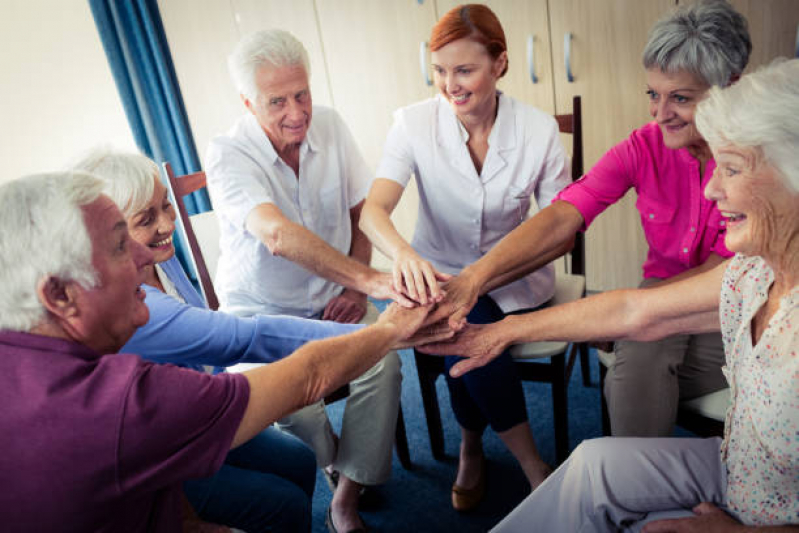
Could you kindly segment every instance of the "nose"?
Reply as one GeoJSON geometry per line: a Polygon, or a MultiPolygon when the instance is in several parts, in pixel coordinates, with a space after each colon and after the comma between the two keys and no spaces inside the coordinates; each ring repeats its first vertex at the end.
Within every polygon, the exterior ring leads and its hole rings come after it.
{"type": "Polygon", "coordinates": [[[710,179],[705,187],[704,194],[706,199],[710,201],[718,202],[724,198],[723,190],[721,186],[721,182],[720,171],[718,167],[716,167],[710,179]]]}
{"type": "Polygon", "coordinates": [[[446,74],[444,82],[447,93],[451,94],[457,90],[458,86],[454,76],[450,74],[446,74]]]}
{"type": "Polygon", "coordinates": [[[176,215],[175,215],[174,211],[169,212],[163,211],[160,216],[158,222],[158,232],[163,235],[170,235],[174,232],[175,228],[175,223],[174,223],[176,215]]]}
{"type": "Polygon", "coordinates": [[[659,122],[664,122],[672,118],[673,112],[669,102],[667,98],[660,98],[657,102],[653,103],[652,110],[652,116],[659,122]]]}
{"type": "Polygon", "coordinates": [[[303,105],[293,99],[289,99],[289,104],[288,115],[289,119],[294,120],[298,120],[304,118],[305,114],[305,109],[303,105]]]}
{"type": "Polygon", "coordinates": [[[146,267],[153,264],[154,260],[153,253],[145,246],[132,239],[129,242],[132,249],[132,255],[138,271],[142,271],[146,267]]]}

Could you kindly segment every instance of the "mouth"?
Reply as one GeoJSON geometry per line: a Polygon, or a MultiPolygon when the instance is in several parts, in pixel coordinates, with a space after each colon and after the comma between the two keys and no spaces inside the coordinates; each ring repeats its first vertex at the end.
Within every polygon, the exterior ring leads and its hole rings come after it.
{"type": "Polygon", "coordinates": [[[305,124],[303,123],[295,126],[289,125],[283,125],[284,129],[291,133],[296,134],[302,133],[305,129],[305,124]]]}
{"type": "Polygon", "coordinates": [[[173,238],[170,234],[170,236],[163,240],[150,244],[149,247],[155,249],[162,249],[167,248],[172,246],[173,238]]]}
{"type": "Polygon", "coordinates": [[[674,133],[678,132],[687,126],[687,123],[681,123],[677,124],[661,124],[661,128],[670,133],[674,133]]]}
{"type": "Polygon", "coordinates": [[[739,225],[743,223],[746,219],[746,215],[740,213],[736,213],[727,211],[721,211],[721,215],[723,216],[726,221],[726,226],[728,229],[739,225]]]}
{"type": "Polygon", "coordinates": [[[146,296],[146,292],[143,290],[141,286],[138,286],[135,292],[136,296],[140,301],[144,301],[146,296]]]}
{"type": "Polygon", "coordinates": [[[465,94],[454,95],[450,94],[449,97],[452,102],[456,105],[463,105],[467,103],[471,97],[472,93],[463,93],[465,94]]]}

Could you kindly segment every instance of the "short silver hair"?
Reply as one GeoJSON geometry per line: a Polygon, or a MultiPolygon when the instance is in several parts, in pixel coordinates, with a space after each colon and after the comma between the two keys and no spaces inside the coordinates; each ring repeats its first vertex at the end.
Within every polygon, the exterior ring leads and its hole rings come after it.
{"type": "Polygon", "coordinates": [[[799,105],[799,59],[777,59],[769,65],[742,77],[739,81],[724,89],[713,87],[705,99],[698,104],[695,119],[696,127],[712,149],[728,145],[754,148],[760,151],[765,160],[775,168],[794,192],[799,192],[799,105]]]}
{"type": "Polygon", "coordinates": [[[643,63],[646,69],[657,68],[666,73],[687,71],[712,86],[727,86],[734,77],[742,74],[748,62],[752,46],[745,18],[725,0],[700,0],[680,8],[672,14],[658,21],[650,31],[649,38],[643,53],[643,63]]]}
{"type": "Polygon", "coordinates": [[[289,32],[278,29],[271,29],[254,32],[243,37],[228,58],[228,69],[238,92],[251,101],[255,101],[258,95],[258,91],[255,80],[257,70],[264,65],[268,65],[276,67],[296,65],[302,65],[310,78],[310,66],[307,52],[302,43],[289,32]]]}
{"type": "Polygon", "coordinates": [[[29,331],[47,320],[47,312],[37,295],[37,285],[50,277],[76,282],[89,290],[97,284],[97,275],[92,263],[92,246],[82,208],[96,200],[101,195],[102,183],[96,177],[82,172],[61,172],[28,176],[14,180],[0,186],[0,283],[0,330],[29,331]]]}
{"type": "Polygon", "coordinates": [[[103,181],[105,193],[115,202],[126,219],[146,208],[151,201],[154,193],[154,179],[158,179],[159,173],[158,166],[148,157],[140,153],[120,151],[109,147],[96,147],[88,152],[71,166],[73,170],[92,173],[103,181]]]}

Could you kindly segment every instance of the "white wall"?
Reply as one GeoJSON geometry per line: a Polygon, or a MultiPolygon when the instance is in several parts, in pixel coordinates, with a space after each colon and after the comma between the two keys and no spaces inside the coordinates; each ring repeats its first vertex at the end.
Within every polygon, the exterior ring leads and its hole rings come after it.
{"type": "Polygon", "coordinates": [[[134,149],[135,145],[111,74],[87,0],[0,0],[0,163],[0,183],[26,174],[62,168],[78,154],[99,142],[134,149]]]}

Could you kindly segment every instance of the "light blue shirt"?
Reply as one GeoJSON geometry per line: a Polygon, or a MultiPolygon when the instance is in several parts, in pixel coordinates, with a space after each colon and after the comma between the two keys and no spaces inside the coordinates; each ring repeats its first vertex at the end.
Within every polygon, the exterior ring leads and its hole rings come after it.
{"type": "Polygon", "coordinates": [[[258,363],[269,363],[289,355],[308,341],[354,332],[365,326],[306,319],[281,315],[269,316],[261,315],[245,318],[207,309],[203,300],[191,284],[177,258],[159,264],[185,302],[185,304],[149,285],[143,285],[150,314],[147,324],[140,328],[122,349],[122,353],[133,353],[157,363],[170,363],[202,371],[202,365],[225,367],[243,362],[258,363]]]}

